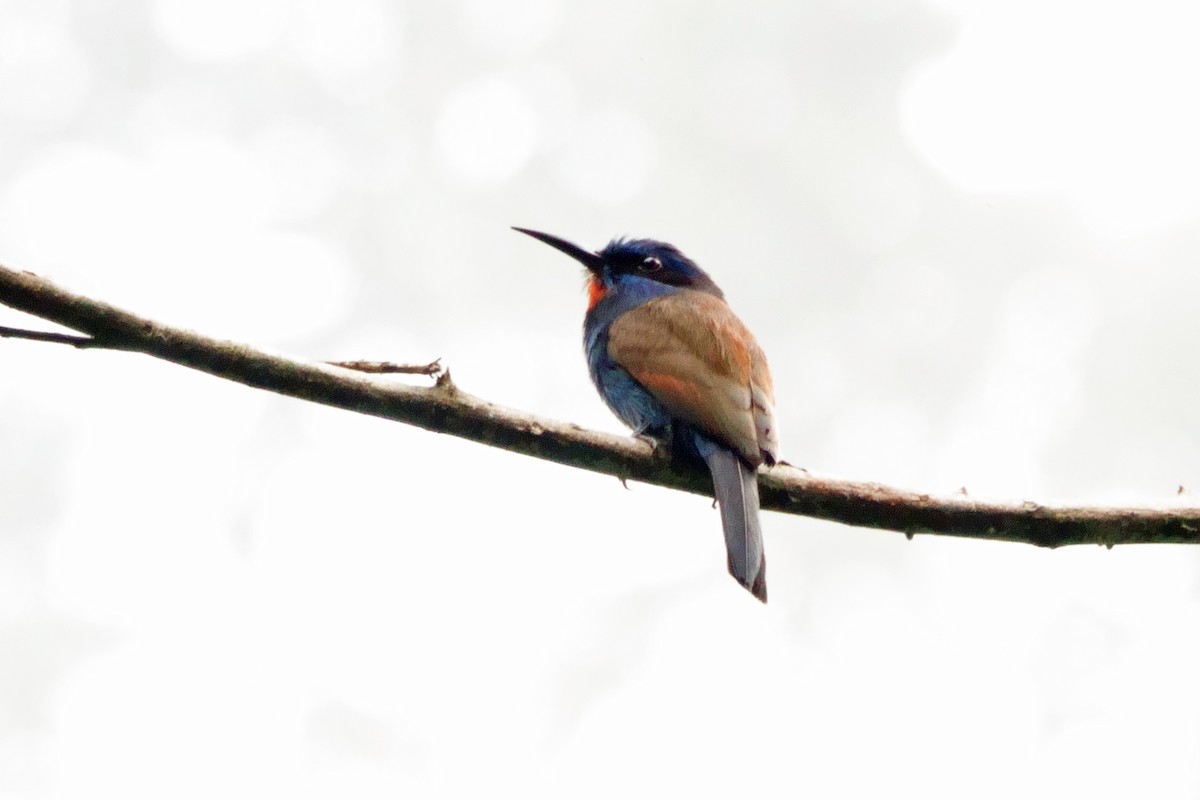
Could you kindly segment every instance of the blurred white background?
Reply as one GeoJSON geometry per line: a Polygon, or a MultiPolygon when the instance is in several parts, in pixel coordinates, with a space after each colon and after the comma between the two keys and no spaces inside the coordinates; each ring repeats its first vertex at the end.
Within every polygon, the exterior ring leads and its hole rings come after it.
{"type": "MultiPolygon", "coordinates": [[[[713,274],[772,357],[785,458],[814,470],[926,490],[1047,501],[1174,503],[1177,486],[1200,486],[1200,367],[1192,357],[1200,282],[1200,10],[1184,0],[817,0],[774,2],[495,0],[0,0],[0,260],[165,321],[313,358],[444,359],[464,390],[537,413],[619,432],[588,383],[580,346],[581,278],[570,260],[507,229],[517,223],[598,247],[619,233],[671,240],[713,274]]],[[[143,357],[0,340],[0,798],[658,796],[1009,798],[1196,798],[1200,781],[1200,549],[1170,546],[1058,550],[856,530],[800,518],[765,515],[771,604],[764,609],[727,577],[717,515],[703,499],[579,472],[390,423],[267,395],[143,357]]],[[[2,308],[0,324],[47,327],[2,308]]]]}

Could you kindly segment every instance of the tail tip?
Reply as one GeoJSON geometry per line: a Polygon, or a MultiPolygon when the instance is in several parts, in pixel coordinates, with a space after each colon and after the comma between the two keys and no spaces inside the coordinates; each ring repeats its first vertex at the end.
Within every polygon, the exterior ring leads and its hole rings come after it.
{"type": "Polygon", "coordinates": [[[768,600],[765,578],[765,570],[760,569],[755,579],[752,584],[748,589],[756,598],[764,604],[766,604],[768,600]]]}
{"type": "Polygon", "coordinates": [[[768,601],[765,573],[765,559],[760,562],[759,567],[751,578],[739,575],[735,570],[731,558],[729,564],[729,572],[747,591],[764,604],[768,601]]]}

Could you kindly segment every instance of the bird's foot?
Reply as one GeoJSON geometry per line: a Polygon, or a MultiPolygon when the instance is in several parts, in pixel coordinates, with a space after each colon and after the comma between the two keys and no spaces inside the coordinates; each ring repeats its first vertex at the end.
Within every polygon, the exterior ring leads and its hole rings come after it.
{"type": "Polygon", "coordinates": [[[633,435],[634,438],[647,444],[651,447],[651,456],[654,461],[659,462],[665,462],[670,460],[671,456],[671,448],[669,439],[664,438],[661,436],[654,436],[644,432],[635,432],[633,435]]]}

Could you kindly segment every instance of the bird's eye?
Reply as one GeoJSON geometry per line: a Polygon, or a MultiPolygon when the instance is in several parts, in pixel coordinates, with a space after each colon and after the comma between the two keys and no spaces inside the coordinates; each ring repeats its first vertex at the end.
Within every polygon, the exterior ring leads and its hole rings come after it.
{"type": "Polygon", "coordinates": [[[660,260],[653,256],[648,256],[640,263],[639,268],[642,272],[656,272],[662,268],[662,264],[660,260]]]}

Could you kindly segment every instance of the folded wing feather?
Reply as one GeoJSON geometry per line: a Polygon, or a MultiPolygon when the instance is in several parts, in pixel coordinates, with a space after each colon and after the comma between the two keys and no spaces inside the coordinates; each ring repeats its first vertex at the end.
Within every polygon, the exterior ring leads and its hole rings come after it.
{"type": "Polygon", "coordinates": [[[773,417],[773,390],[765,358],[750,332],[721,299],[706,293],[685,290],[650,301],[620,316],[609,328],[608,355],[668,409],[673,416],[692,424],[733,449],[751,466],[775,462],[778,440],[773,417]]]}

